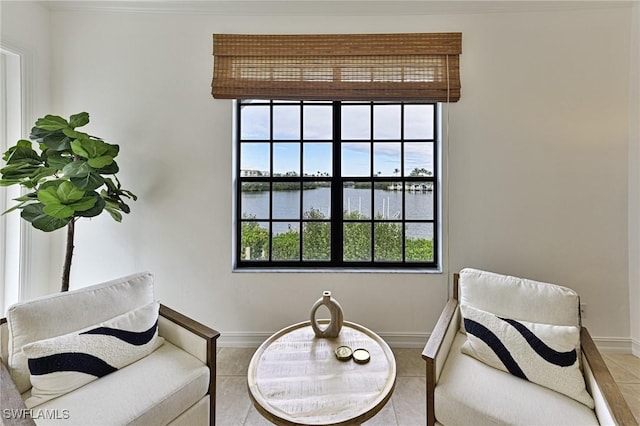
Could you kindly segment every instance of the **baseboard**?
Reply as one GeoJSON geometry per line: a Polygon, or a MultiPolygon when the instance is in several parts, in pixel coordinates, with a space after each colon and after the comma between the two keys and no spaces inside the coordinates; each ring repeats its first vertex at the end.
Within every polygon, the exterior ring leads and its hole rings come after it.
{"type": "MultiPolygon", "coordinates": [[[[254,347],[256,348],[272,335],[267,332],[222,332],[218,342],[219,347],[249,348],[254,347]]],[[[629,338],[609,337],[594,337],[594,341],[599,350],[603,352],[616,353],[632,353],[637,356],[640,356],[640,342],[629,338]]],[[[423,348],[428,340],[430,333],[387,332],[378,334],[393,348],[423,348]]]]}
{"type": "Polygon", "coordinates": [[[610,337],[593,337],[594,342],[600,351],[606,353],[625,353],[629,354],[632,353],[632,339],[628,338],[610,337]]]}

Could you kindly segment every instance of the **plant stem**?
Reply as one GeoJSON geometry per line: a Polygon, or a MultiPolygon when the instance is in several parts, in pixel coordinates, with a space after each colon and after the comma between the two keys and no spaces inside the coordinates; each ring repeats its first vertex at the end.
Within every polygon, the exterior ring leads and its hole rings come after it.
{"type": "Polygon", "coordinates": [[[69,285],[71,265],[73,253],[74,245],[75,218],[68,223],[67,228],[67,235],[66,250],[62,281],[61,291],[64,292],[69,290],[69,285]]]}

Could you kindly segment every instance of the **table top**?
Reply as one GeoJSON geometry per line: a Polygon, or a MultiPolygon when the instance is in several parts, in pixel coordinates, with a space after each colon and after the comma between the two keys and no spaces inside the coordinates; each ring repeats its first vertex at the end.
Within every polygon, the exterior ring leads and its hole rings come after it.
{"type": "Polygon", "coordinates": [[[248,369],[248,381],[249,393],[258,411],[269,420],[277,424],[314,425],[344,425],[364,422],[374,416],[385,404],[391,396],[396,381],[396,367],[394,355],[388,345],[376,334],[363,326],[345,321],[338,337],[330,339],[316,337],[308,321],[290,326],[276,333],[264,342],[254,354],[248,369]],[[353,350],[363,348],[370,352],[370,362],[360,365],[352,360],[342,362],[336,358],[334,351],[338,346],[350,346],[353,350]]]}

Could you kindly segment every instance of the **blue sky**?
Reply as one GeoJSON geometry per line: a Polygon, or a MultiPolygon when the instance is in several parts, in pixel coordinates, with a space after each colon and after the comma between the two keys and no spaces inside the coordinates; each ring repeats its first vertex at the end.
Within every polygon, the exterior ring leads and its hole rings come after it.
{"type": "MultiPolygon", "coordinates": [[[[371,130],[370,106],[364,105],[344,105],[342,111],[341,139],[349,141],[341,144],[343,176],[369,176],[371,154],[374,160],[374,174],[379,172],[383,176],[396,176],[395,170],[400,168],[400,139],[401,117],[399,105],[374,105],[374,126],[371,130]],[[382,142],[374,142],[373,153],[369,141],[373,130],[373,140],[386,140],[382,142]]],[[[274,173],[293,171],[300,173],[300,144],[285,141],[299,141],[301,130],[303,138],[303,173],[314,174],[318,172],[331,174],[331,143],[325,141],[332,139],[332,109],[330,105],[312,104],[304,106],[302,129],[300,123],[300,110],[298,106],[275,104],[273,116],[273,139],[283,141],[274,143],[274,173]]],[[[242,140],[268,140],[270,133],[269,106],[254,105],[242,107],[242,140]]],[[[433,137],[433,107],[421,105],[405,105],[405,139],[427,139],[433,137]]],[[[405,175],[415,168],[433,169],[432,142],[405,142],[405,175]]],[[[257,143],[242,143],[241,168],[265,171],[269,170],[269,144],[257,143]]]]}

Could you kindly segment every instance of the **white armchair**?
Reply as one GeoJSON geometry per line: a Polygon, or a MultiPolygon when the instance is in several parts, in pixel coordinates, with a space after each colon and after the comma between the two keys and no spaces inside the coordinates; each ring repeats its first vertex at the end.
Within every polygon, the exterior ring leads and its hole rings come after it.
{"type": "Polygon", "coordinates": [[[638,424],[613,379],[586,328],[581,327],[578,295],[568,288],[466,268],[454,276],[453,297],[448,301],[423,351],[423,357],[427,365],[427,425],[448,424],[580,425],[599,424],[633,426],[638,424]],[[545,372],[546,360],[534,353],[541,344],[510,346],[524,340],[528,333],[511,326],[519,322],[540,333],[575,330],[575,360],[562,367],[552,366],[545,372]],[[564,377],[572,367],[583,393],[573,385],[565,386],[564,377]],[[506,364],[516,365],[513,370],[526,370],[509,374],[506,364]],[[513,374],[521,374],[526,380],[513,374]]]}
{"type": "Polygon", "coordinates": [[[65,425],[215,425],[216,343],[219,333],[155,301],[152,274],[140,273],[101,284],[63,293],[58,293],[14,305],[8,311],[7,319],[0,320],[0,347],[2,383],[0,423],[10,425],[50,424],[65,425]],[[35,371],[36,362],[45,365],[50,371],[35,371]],[[107,373],[96,373],[95,365],[107,367],[107,373]]]}

